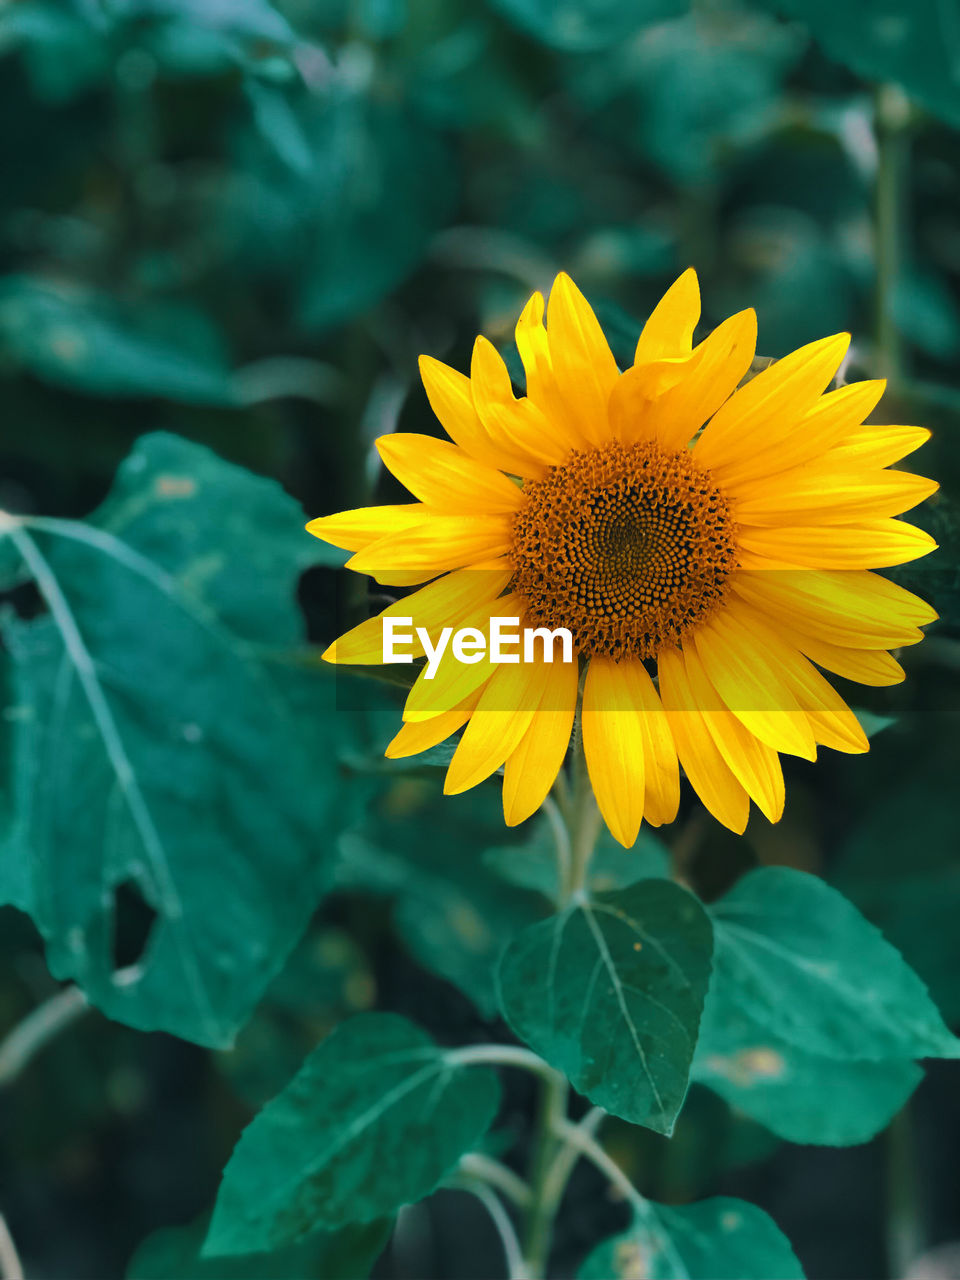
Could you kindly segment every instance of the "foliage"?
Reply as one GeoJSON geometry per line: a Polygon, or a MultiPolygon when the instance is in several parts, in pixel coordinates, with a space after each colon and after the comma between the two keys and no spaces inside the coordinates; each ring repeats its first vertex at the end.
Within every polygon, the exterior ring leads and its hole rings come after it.
{"type": "Polygon", "coordinates": [[[960,1234],[944,1173],[955,1145],[960,883],[955,854],[960,423],[957,24],[950,5],[789,0],[562,0],[237,0],[20,0],[0,6],[0,356],[5,426],[0,501],[0,1081],[11,1101],[0,1159],[5,1217],[31,1275],[157,1278],[503,1274],[513,1221],[534,1272],[589,1277],[770,1277],[894,1272],[918,1202],[929,1240],[960,1234]],[[872,739],[870,755],[789,764],[785,819],[730,838],[685,797],[679,820],[626,850],[602,835],[580,894],[567,894],[556,813],[504,829],[496,781],[460,798],[439,794],[449,745],[413,760],[382,759],[400,716],[397,689],[367,668],[333,675],[318,657],[328,640],[384,601],[345,582],[343,556],[304,534],[307,516],[401,495],[379,468],[372,440],[397,428],[438,432],[415,373],[421,351],[467,369],[474,334],[491,336],[520,382],[512,321],[528,294],[568,268],[593,300],[622,363],[661,288],[691,262],[702,276],[705,322],[755,304],[764,356],[844,328],[854,333],[850,376],[889,376],[886,418],[933,428],[926,466],[944,489],[917,517],[942,544],[931,564],[891,575],[934,601],[942,621],[905,661],[907,683],[850,695],[872,739]]]}

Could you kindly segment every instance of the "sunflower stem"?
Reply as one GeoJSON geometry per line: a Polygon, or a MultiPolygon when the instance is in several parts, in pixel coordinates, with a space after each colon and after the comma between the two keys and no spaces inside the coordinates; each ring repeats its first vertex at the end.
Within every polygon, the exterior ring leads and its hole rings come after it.
{"type": "Polygon", "coordinates": [[[571,855],[568,874],[564,888],[563,900],[567,902],[586,891],[590,864],[602,824],[602,820],[592,791],[583,748],[582,735],[579,735],[574,747],[572,766],[572,798],[570,806],[569,826],[571,855]]]}
{"type": "Polygon", "coordinates": [[[543,1280],[548,1264],[555,1207],[548,1193],[550,1174],[556,1156],[558,1144],[557,1134],[566,1120],[569,1089],[566,1080],[555,1072],[541,1080],[539,1102],[533,1138],[528,1179],[531,1192],[531,1199],[524,1218],[522,1240],[525,1268],[530,1280],[543,1280]]]}

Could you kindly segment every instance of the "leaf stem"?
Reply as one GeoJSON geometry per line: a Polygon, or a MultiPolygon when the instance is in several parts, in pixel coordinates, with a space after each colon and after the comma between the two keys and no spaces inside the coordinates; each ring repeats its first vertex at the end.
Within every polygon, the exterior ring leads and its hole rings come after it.
{"type": "Polygon", "coordinates": [[[555,1133],[565,1143],[590,1161],[624,1197],[634,1211],[645,1218],[649,1216],[649,1207],[645,1199],[636,1189],[630,1180],[583,1124],[575,1124],[563,1118],[556,1126],[555,1133]]]}
{"type": "Polygon", "coordinates": [[[484,1181],[466,1177],[461,1182],[458,1178],[452,1184],[455,1188],[463,1190],[475,1196],[485,1207],[501,1240],[510,1280],[530,1280],[518,1238],[511,1219],[498,1198],[484,1181]]]}
{"type": "Polygon", "coordinates": [[[458,1173],[468,1178],[484,1182],[497,1189],[520,1208],[527,1208],[531,1201],[531,1190],[526,1182],[504,1164],[483,1153],[471,1152],[461,1157],[458,1166],[458,1173]]]}
{"type": "Polygon", "coordinates": [[[455,1049],[448,1050],[445,1055],[445,1060],[448,1064],[459,1065],[478,1065],[482,1064],[506,1066],[514,1066],[526,1069],[545,1079],[552,1079],[557,1074],[549,1064],[532,1051],[519,1046],[491,1043],[489,1044],[470,1045],[455,1049]]]}
{"type": "Polygon", "coordinates": [[[4,1218],[0,1214],[0,1280],[24,1280],[24,1271],[11,1234],[4,1218]]]}
{"type": "MultiPolygon", "coordinates": [[[[550,1168],[544,1190],[544,1196],[553,1214],[558,1210],[575,1164],[582,1154],[578,1145],[565,1140],[561,1145],[550,1168]]],[[[593,1136],[608,1113],[599,1107],[594,1107],[578,1122],[577,1129],[593,1136]]]]}
{"type": "Polygon", "coordinates": [[[68,986],[35,1008],[12,1029],[0,1043],[0,1088],[11,1085],[39,1052],[63,1030],[67,1028],[89,1008],[87,998],[77,986],[68,986]]]}

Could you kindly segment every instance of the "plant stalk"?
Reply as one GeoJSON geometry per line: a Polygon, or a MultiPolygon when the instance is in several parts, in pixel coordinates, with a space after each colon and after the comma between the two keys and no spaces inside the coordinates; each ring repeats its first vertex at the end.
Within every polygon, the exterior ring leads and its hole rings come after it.
{"type": "Polygon", "coordinates": [[[909,161],[909,132],[911,113],[909,100],[897,84],[882,84],[877,87],[875,98],[875,127],[877,146],[877,166],[875,192],[876,291],[875,302],[876,363],[878,376],[886,378],[891,390],[896,390],[907,373],[903,342],[896,320],[895,309],[896,291],[902,275],[904,254],[904,204],[907,187],[907,168],[909,161]]]}
{"type": "Polygon", "coordinates": [[[538,1111],[534,1134],[529,1176],[531,1201],[524,1217],[522,1240],[524,1264],[530,1280],[544,1280],[549,1258],[554,1212],[547,1195],[547,1186],[557,1147],[556,1133],[565,1122],[569,1087],[560,1073],[553,1073],[552,1077],[546,1077],[541,1081],[538,1111]]]}

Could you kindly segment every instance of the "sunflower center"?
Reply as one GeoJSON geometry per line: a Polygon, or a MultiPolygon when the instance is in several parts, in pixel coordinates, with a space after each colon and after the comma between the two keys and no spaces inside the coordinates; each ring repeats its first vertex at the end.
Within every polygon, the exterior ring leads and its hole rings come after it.
{"type": "Polygon", "coordinates": [[[512,587],[527,601],[527,625],[569,628],[580,651],[589,656],[654,658],[665,645],[676,644],[722,602],[724,584],[736,564],[735,528],[725,497],[688,450],[667,451],[652,442],[629,446],[613,443],[592,452],[575,451],[564,465],[553,467],[544,479],[524,484],[525,501],[515,517],[511,555],[515,571],[512,587]]]}

